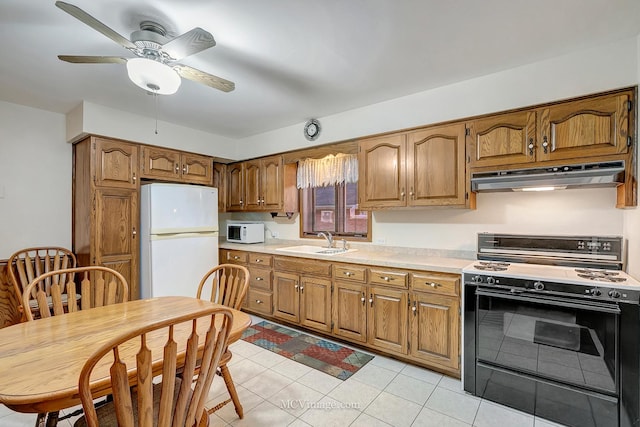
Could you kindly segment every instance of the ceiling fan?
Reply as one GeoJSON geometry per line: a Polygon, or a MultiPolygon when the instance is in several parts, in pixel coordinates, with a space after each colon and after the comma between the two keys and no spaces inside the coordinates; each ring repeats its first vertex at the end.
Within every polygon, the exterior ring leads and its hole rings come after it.
{"type": "Polygon", "coordinates": [[[153,21],[144,21],[140,23],[140,30],[131,33],[131,40],[125,38],[78,7],[61,1],[56,1],[56,6],[119,44],[137,56],[133,58],[113,56],[81,56],[59,55],[58,59],[72,63],[126,63],[129,78],[137,85],[151,93],[162,94],[171,94],[176,92],[181,82],[181,77],[190,80],[227,92],[234,90],[235,84],[230,81],[185,65],[174,62],[214,46],[216,42],[210,33],[198,27],[172,39],[167,37],[165,27],[153,21]]]}

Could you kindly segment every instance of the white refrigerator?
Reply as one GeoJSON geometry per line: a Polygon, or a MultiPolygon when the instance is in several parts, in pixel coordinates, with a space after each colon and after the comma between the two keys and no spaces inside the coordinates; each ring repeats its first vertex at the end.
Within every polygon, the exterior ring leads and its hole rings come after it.
{"type": "Polygon", "coordinates": [[[161,296],[196,296],[198,284],[206,272],[218,264],[218,194],[216,188],[183,184],[154,183],[141,186],[141,218],[140,297],[144,299],[161,296]]]}

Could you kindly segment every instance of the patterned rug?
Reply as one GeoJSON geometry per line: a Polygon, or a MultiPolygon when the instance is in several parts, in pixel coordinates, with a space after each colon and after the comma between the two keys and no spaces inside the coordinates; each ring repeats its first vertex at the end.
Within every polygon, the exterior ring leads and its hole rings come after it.
{"type": "Polygon", "coordinates": [[[348,348],[332,342],[310,336],[266,321],[263,321],[248,328],[244,333],[242,339],[247,342],[254,344],[273,352],[333,376],[342,380],[346,380],[375,357],[359,351],[348,348]]]}

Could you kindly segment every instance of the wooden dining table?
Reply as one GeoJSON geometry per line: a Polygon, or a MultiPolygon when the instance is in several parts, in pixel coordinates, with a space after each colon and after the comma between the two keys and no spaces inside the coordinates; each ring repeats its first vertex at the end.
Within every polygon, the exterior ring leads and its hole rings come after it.
{"type": "MultiPolygon", "coordinates": [[[[83,365],[90,355],[107,341],[123,333],[162,319],[197,312],[203,309],[221,305],[205,300],[177,296],[137,300],[27,322],[0,329],[0,403],[16,411],[26,413],[41,413],[58,411],[79,405],[78,380],[83,365]]],[[[94,396],[98,397],[110,394],[109,360],[97,366],[91,379],[91,386],[94,396]]],[[[233,322],[229,343],[237,341],[251,324],[250,315],[233,309],[233,322]]],[[[161,366],[163,340],[149,339],[147,343],[152,352],[155,366],[161,366]]],[[[191,323],[177,325],[174,332],[176,341],[186,340],[191,330],[191,323]]],[[[126,360],[136,358],[134,353],[122,356],[126,360]]],[[[206,328],[204,320],[202,326],[203,333],[206,328]]]]}

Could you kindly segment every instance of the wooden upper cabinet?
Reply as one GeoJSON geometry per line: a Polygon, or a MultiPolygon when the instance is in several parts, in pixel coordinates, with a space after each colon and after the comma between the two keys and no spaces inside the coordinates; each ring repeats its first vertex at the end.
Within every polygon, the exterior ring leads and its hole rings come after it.
{"type": "Polygon", "coordinates": [[[227,211],[236,211],[244,209],[244,181],[243,177],[244,163],[236,163],[228,164],[226,169],[226,207],[227,211]]]}
{"type": "Polygon", "coordinates": [[[407,172],[408,206],[459,205],[465,204],[465,127],[463,123],[435,127],[407,134],[407,172]]]}
{"type": "Polygon", "coordinates": [[[282,208],[283,200],[283,161],[282,156],[273,156],[261,159],[261,197],[262,209],[269,211],[277,211],[282,208]]]}
{"type": "Polygon", "coordinates": [[[512,113],[502,114],[472,121],[468,123],[469,133],[469,159],[471,167],[493,166],[524,163],[535,161],[536,131],[536,111],[523,111],[512,113]]]}
{"type": "Polygon", "coordinates": [[[298,212],[298,192],[296,186],[296,173],[297,167],[296,163],[284,164],[282,155],[276,155],[227,165],[227,181],[226,185],[227,201],[227,211],[239,211],[298,212]]]}
{"type": "Polygon", "coordinates": [[[147,146],[141,146],[141,172],[143,177],[148,178],[153,178],[173,180],[178,180],[180,177],[180,153],[174,150],[160,148],[147,146]]]}
{"type": "Polygon", "coordinates": [[[95,186],[101,186],[136,189],[138,184],[138,158],[137,154],[138,150],[137,145],[115,140],[111,140],[100,138],[93,138],[95,154],[93,158],[95,162],[95,186]]]}
{"type": "Polygon", "coordinates": [[[571,159],[581,157],[593,157],[626,153],[628,149],[627,141],[629,134],[629,112],[631,108],[631,92],[621,93],[555,105],[541,110],[539,120],[540,136],[538,149],[539,161],[552,160],[571,159]]]}
{"type": "Polygon", "coordinates": [[[244,210],[261,210],[261,160],[244,161],[244,170],[243,174],[244,186],[244,210]]]}
{"type": "Polygon", "coordinates": [[[406,205],[406,147],[404,134],[394,134],[387,136],[362,140],[359,143],[358,161],[359,165],[359,171],[358,192],[360,200],[360,208],[400,207],[406,205]]]}
{"type": "Polygon", "coordinates": [[[213,163],[210,157],[187,153],[174,150],[148,146],[141,146],[141,171],[144,178],[157,179],[188,183],[211,185],[212,181],[212,173],[213,163]]]}
{"type": "Polygon", "coordinates": [[[226,212],[226,165],[221,163],[214,163],[212,171],[212,185],[218,189],[218,208],[219,212],[226,212]]]}
{"type": "Polygon", "coordinates": [[[212,183],[212,171],[213,163],[211,157],[187,153],[183,153],[181,156],[181,168],[182,180],[185,182],[209,185],[212,183]]]}

